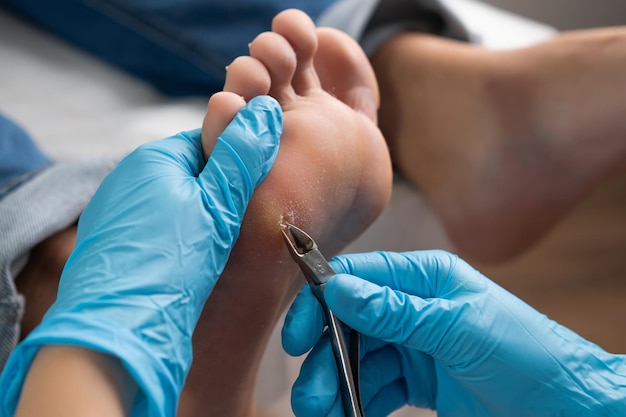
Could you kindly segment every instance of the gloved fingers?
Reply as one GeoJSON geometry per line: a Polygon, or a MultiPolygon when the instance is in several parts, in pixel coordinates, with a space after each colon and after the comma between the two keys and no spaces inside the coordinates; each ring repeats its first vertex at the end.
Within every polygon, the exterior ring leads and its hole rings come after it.
{"type": "Polygon", "coordinates": [[[343,412],[337,370],[329,338],[324,334],[317,345],[313,348],[303,363],[298,377],[294,383],[291,396],[292,409],[297,417],[313,417],[322,416],[343,417],[343,412]]]}
{"type": "Polygon", "coordinates": [[[244,208],[251,196],[254,189],[265,177],[273,164],[278,152],[280,137],[282,133],[282,113],[279,102],[268,96],[260,96],[252,99],[241,109],[219,137],[203,171],[199,174],[199,182],[203,188],[208,191],[210,198],[221,198],[219,204],[239,210],[244,208]]]}
{"type": "MultiPolygon", "coordinates": [[[[292,391],[292,407],[296,416],[335,416],[340,417],[344,415],[335,362],[330,343],[325,335],[321,343],[313,349],[303,364],[301,371],[292,391]]],[[[361,376],[360,385],[362,402],[367,416],[385,416],[408,403],[408,397],[401,356],[392,345],[386,345],[380,349],[366,354],[361,363],[361,376]]]]}
{"type": "MultiPolygon", "coordinates": [[[[383,336],[371,328],[378,323],[372,317],[368,317],[352,304],[355,298],[360,298],[359,302],[367,302],[366,294],[359,292],[369,289],[380,296],[380,288],[366,286],[364,279],[380,286],[386,286],[408,294],[416,294],[423,298],[437,297],[437,293],[456,286],[450,285],[454,279],[459,279],[468,290],[473,287],[478,291],[484,288],[484,280],[474,279],[478,272],[454,255],[443,251],[417,251],[408,253],[378,252],[339,256],[331,260],[331,265],[338,273],[355,274],[364,280],[342,279],[345,288],[333,294],[338,297],[334,302],[333,310],[346,324],[361,330],[352,320],[360,316],[362,324],[369,327],[372,336],[383,336]],[[456,278],[457,268],[461,271],[462,278],[456,278]]],[[[315,343],[323,325],[323,314],[319,305],[308,289],[303,290],[291,307],[283,328],[283,346],[287,352],[293,355],[302,355],[315,343]]],[[[394,326],[378,325],[383,330],[388,329],[383,340],[396,343],[405,339],[391,338],[394,326]]],[[[417,298],[410,302],[420,304],[425,302],[417,298]]],[[[447,304],[444,299],[437,304],[447,304]]],[[[328,298],[330,285],[326,289],[328,298]]],[[[386,299],[379,297],[381,303],[386,299]]],[[[375,315],[381,312],[369,312],[375,315]]]]}
{"type": "Polygon", "coordinates": [[[243,109],[241,109],[219,137],[203,171],[199,175],[197,180],[202,191],[202,199],[207,211],[213,215],[214,227],[214,240],[229,248],[238,235],[240,224],[250,199],[254,190],[270,170],[278,152],[280,136],[282,132],[282,113],[279,104],[272,98],[265,96],[253,98],[243,109]]]}
{"type": "MultiPolygon", "coordinates": [[[[79,223],[78,240],[80,241],[98,225],[111,220],[119,221],[119,207],[126,207],[124,214],[129,214],[129,207],[144,207],[156,203],[147,201],[153,194],[146,193],[145,189],[154,190],[158,189],[164,192],[170,192],[172,188],[169,184],[163,185],[163,178],[185,178],[197,176],[203,163],[199,130],[179,133],[168,138],[146,143],[140,146],[120,161],[114,169],[105,177],[81,216],[79,223]],[[162,184],[163,188],[156,187],[153,182],[158,182],[162,184]],[[152,184],[146,188],[147,183],[152,184]]],[[[164,197],[160,192],[159,197],[164,197]]]]}
{"type": "Polygon", "coordinates": [[[324,314],[320,304],[311,291],[309,286],[306,284],[298,294],[287,312],[281,334],[283,349],[290,355],[295,356],[299,356],[309,351],[318,341],[324,329],[324,314]]]}
{"type": "Polygon", "coordinates": [[[226,175],[226,180],[231,174],[233,182],[246,187],[246,192],[250,193],[265,177],[272,166],[278,152],[280,137],[282,133],[282,112],[279,103],[269,96],[260,96],[254,98],[242,108],[220,136],[208,162],[213,167],[206,169],[204,161],[200,129],[183,132],[164,139],[143,144],[125,158],[114,172],[119,171],[119,167],[126,164],[143,167],[142,173],[163,175],[170,166],[175,174],[188,176],[199,177],[201,185],[213,184],[215,174],[226,175]],[[153,173],[148,167],[152,165],[157,168],[153,173]]]}
{"type": "MultiPolygon", "coordinates": [[[[427,300],[369,282],[351,275],[341,274],[331,278],[325,286],[325,299],[329,307],[341,321],[365,335],[391,343],[399,344],[434,355],[445,337],[449,336],[447,330],[463,318],[462,313],[468,309],[464,303],[457,303],[442,299],[431,299],[427,300]]],[[[461,326],[453,326],[457,329],[461,326]]]]}
{"type": "MultiPolygon", "coordinates": [[[[291,356],[300,356],[306,353],[317,343],[324,330],[325,324],[324,314],[320,304],[311,291],[309,285],[305,284],[296,297],[286,315],[281,333],[283,349],[291,356]]],[[[361,350],[362,354],[376,350],[389,343],[375,339],[369,338],[361,338],[361,350]]]]}
{"type": "Polygon", "coordinates": [[[357,276],[381,286],[387,286],[393,289],[424,298],[436,297],[440,291],[453,276],[459,261],[457,256],[444,251],[435,250],[433,251],[418,251],[401,253],[393,252],[376,252],[338,256],[331,260],[331,266],[339,273],[344,273],[357,276]]]}

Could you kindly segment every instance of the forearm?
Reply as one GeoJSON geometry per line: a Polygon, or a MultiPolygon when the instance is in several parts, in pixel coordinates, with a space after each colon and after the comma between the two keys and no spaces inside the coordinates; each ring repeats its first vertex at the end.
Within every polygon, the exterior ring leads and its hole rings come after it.
{"type": "Polygon", "coordinates": [[[138,387],[118,360],[110,356],[86,349],[72,346],[43,346],[37,354],[26,378],[16,412],[15,417],[100,417],[119,417],[128,416],[138,387]]]}

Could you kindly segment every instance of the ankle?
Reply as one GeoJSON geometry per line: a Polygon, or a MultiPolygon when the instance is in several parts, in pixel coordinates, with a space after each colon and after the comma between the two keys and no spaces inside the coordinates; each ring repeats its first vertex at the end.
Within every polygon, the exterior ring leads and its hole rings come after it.
{"type": "Polygon", "coordinates": [[[437,188],[438,184],[430,184],[436,170],[443,169],[447,171],[452,167],[441,166],[440,162],[449,160],[449,152],[478,155],[486,144],[500,137],[501,121],[496,117],[502,106],[511,107],[517,103],[507,99],[506,90],[513,88],[505,69],[499,66],[492,53],[476,46],[417,33],[406,33],[398,36],[384,45],[371,60],[378,78],[381,96],[381,106],[379,116],[379,125],[389,145],[393,161],[397,168],[422,189],[437,188]]]}

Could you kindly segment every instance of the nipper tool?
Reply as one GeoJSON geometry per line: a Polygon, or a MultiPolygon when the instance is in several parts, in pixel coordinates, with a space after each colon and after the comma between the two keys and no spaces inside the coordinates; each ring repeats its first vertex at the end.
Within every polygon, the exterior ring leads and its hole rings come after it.
{"type": "Polygon", "coordinates": [[[321,253],[316,243],[307,233],[293,225],[287,223],[280,226],[288,248],[293,258],[300,267],[314,295],[320,303],[324,311],[338,372],[344,411],[346,417],[364,417],[360,396],[359,379],[360,355],[360,334],[353,329],[350,329],[349,346],[342,330],[342,323],[327,306],[324,297],[324,287],[329,278],[336,273],[321,253]]]}

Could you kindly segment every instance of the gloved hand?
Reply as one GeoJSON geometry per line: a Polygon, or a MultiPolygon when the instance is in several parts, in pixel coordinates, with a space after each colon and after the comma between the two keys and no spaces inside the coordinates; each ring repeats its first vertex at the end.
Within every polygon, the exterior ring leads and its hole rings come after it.
{"type": "Polygon", "coordinates": [[[42,322],[15,351],[6,366],[0,382],[0,392],[9,393],[3,406],[7,415],[12,415],[29,365],[40,345],[65,344],[83,346],[118,357],[136,381],[141,392],[133,408],[133,415],[175,416],[178,398],[191,362],[191,336],[203,307],[227,261],[230,252],[238,236],[241,221],[254,189],[268,173],[277,154],[282,127],[282,114],[279,104],[270,97],[257,97],[241,110],[220,137],[205,165],[199,129],[141,146],[125,158],[103,182],[84,212],[79,222],[76,247],[68,261],[61,278],[57,300],[45,316],[42,322]]]}
{"type": "MultiPolygon", "coordinates": [[[[363,334],[361,373],[361,391],[366,417],[384,416],[405,405],[436,409],[439,416],[626,416],[626,357],[608,353],[543,315],[488,279],[456,256],[439,251],[404,253],[373,253],[337,257],[330,264],[340,274],[330,279],[325,288],[325,301],[339,319],[363,334]]],[[[326,337],[319,338],[323,323],[319,305],[306,287],[299,295],[288,313],[283,330],[283,347],[291,355],[300,355],[317,343],[305,361],[292,392],[292,407],[297,416],[343,416],[331,346],[326,337]]]]}

